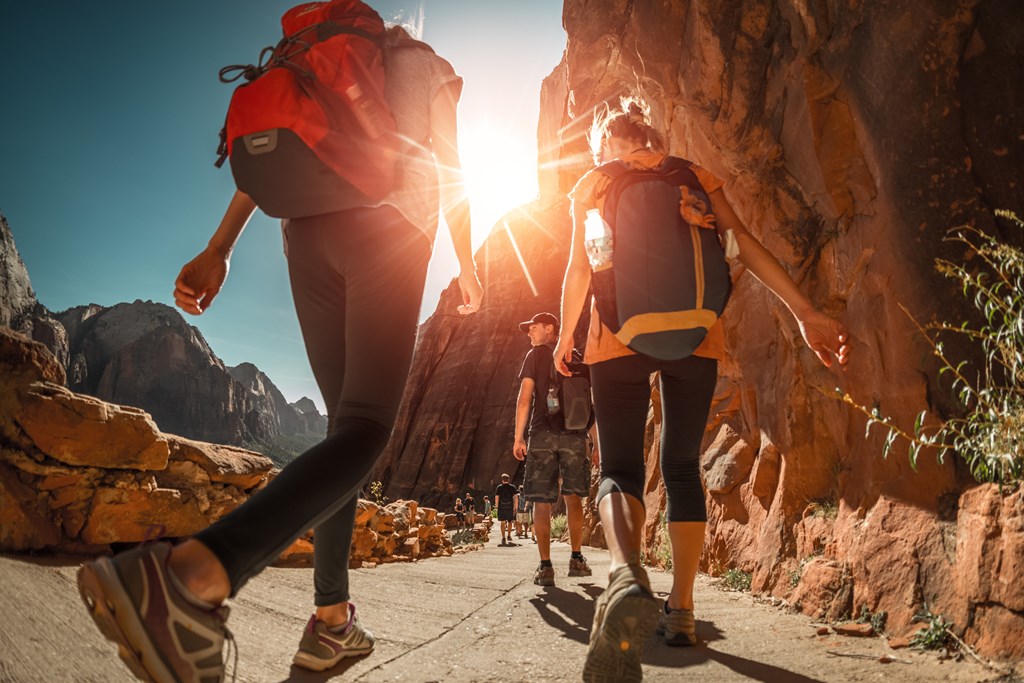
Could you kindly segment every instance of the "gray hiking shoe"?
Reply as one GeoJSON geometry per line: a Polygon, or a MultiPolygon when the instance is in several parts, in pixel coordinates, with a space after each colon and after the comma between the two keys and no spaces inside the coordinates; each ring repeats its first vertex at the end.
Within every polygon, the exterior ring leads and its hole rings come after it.
{"type": "Polygon", "coordinates": [[[553,566],[538,566],[534,576],[534,584],[542,586],[554,586],[555,584],[553,566]]]}
{"type": "Polygon", "coordinates": [[[349,603],[349,622],[339,633],[331,629],[323,622],[317,620],[315,614],[309,620],[303,634],[297,651],[293,659],[293,664],[315,671],[323,671],[336,665],[341,659],[369,654],[374,649],[375,641],[373,634],[364,628],[357,619],[355,605],[349,603]]]}
{"type": "Polygon", "coordinates": [[[666,644],[672,646],[688,646],[695,645],[697,641],[695,630],[695,618],[692,610],[686,609],[671,609],[666,602],[660,613],[656,634],[663,636],[666,644]]]}
{"type": "Polygon", "coordinates": [[[91,616],[104,636],[118,645],[120,657],[140,680],[162,683],[220,683],[224,680],[223,644],[233,638],[225,625],[229,610],[223,606],[208,610],[195,606],[181,595],[170,579],[167,563],[171,546],[167,543],[155,543],[138,547],[110,558],[102,557],[85,563],[78,571],[78,584],[81,596],[91,616]]]}
{"type": "Polygon", "coordinates": [[[596,601],[594,619],[590,636],[590,642],[583,672],[583,680],[588,683],[601,683],[640,682],[643,678],[641,662],[643,643],[656,627],[659,608],[657,600],[653,597],[645,570],[638,565],[630,564],[618,568],[612,573],[608,587],[596,601]]]}
{"type": "Polygon", "coordinates": [[[577,577],[590,576],[592,575],[592,571],[585,558],[578,559],[570,558],[568,574],[569,577],[577,577]]]}

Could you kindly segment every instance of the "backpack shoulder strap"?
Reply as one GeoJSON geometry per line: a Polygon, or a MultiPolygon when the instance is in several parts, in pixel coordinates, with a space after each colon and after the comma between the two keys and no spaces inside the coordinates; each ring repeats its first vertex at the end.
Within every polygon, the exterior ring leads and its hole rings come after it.
{"type": "Polygon", "coordinates": [[[605,163],[595,169],[598,172],[608,177],[613,180],[627,173],[631,170],[625,163],[620,160],[614,160],[605,163]]]}
{"type": "Polygon", "coordinates": [[[692,168],[693,162],[679,157],[667,156],[659,168],[660,172],[672,178],[674,183],[681,186],[684,185],[697,189],[704,190],[692,168]]]}

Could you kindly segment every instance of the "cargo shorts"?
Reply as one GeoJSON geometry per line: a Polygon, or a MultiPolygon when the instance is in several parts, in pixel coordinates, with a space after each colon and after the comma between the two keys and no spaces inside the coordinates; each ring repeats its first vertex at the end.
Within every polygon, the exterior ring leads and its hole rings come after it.
{"type": "Polygon", "coordinates": [[[587,451],[586,434],[565,434],[546,429],[533,429],[529,438],[525,468],[524,494],[527,500],[538,503],[555,503],[559,493],[584,497],[589,496],[590,472],[590,463],[587,451]]]}

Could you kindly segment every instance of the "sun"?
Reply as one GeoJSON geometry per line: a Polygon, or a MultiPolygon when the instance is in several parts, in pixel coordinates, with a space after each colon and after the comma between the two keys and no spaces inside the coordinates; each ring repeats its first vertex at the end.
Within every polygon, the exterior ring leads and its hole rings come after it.
{"type": "Polygon", "coordinates": [[[482,241],[500,219],[512,209],[535,199],[538,193],[536,140],[523,135],[497,129],[488,125],[462,127],[459,134],[459,147],[473,224],[474,244],[482,241]]]}

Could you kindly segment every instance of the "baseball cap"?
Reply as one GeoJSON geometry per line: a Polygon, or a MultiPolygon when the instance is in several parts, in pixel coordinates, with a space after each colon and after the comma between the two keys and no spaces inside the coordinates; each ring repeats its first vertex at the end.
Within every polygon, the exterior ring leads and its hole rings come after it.
{"type": "Polygon", "coordinates": [[[559,321],[553,314],[545,312],[535,314],[531,320],[530,320],[519,323],[519,329],[524,332],[528,331],[530,325],[536,323],[548,325],[549,324],[554,326],[556,333],[559,329],[559,321]]]}

